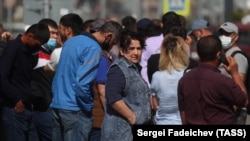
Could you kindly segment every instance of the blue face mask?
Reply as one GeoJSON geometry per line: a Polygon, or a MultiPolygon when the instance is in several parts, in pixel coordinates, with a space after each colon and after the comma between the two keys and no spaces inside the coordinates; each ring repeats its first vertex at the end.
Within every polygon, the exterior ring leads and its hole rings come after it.
{"type": "Polygon", "coordinates": [[[46,48],[50,50],[52,50],[56,48],[57,46],[57,40],[53,38],[50,38],[46,44],[45,45],[46,48]]]}

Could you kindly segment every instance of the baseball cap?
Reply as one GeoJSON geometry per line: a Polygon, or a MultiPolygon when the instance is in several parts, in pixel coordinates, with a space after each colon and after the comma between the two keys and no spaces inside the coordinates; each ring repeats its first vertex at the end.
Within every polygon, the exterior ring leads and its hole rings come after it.
{"type": "Polygon", "coordinates": [[[89,29],[92,33],[92,31],[95,32],[105,23],[105,20],[103,19],[97,19],[93,21],[90,25],[89,29]]]}
{"type": "Polygon", "coordinates": [[[188,33],[188,35],[192,34],[193,32],[193,31],[201,29],[209,28],[209,24],[208,21],[207,21],[203,19],[199,19],[195,20],[192,24],[191,29],[188,33]]]}
{"type": "Polygon", "coordinates": [[[238,34],[238,28],[234,23],[228,22],[223,23],[220,27],[219,30],[222,29],[227,32],[230,33],[232,33],[233,32],[238,34]]]}

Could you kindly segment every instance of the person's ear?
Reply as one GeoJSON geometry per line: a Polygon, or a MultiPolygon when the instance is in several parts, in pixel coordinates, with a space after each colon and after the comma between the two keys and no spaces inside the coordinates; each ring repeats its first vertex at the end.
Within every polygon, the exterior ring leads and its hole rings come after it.
{"type": "Polygon", "coordinates": [[[235,33],[233,35],[234,41],[237,41],[239,37],[239,35],[235,33]]]}
{"type": "Polygon", "coordinates": [[[111,39],[112,37],[112,33],[110,32],[106,33],[105,34],[105,39],[111,39]]]}
{"type": "Polygon", "coordinates": [[[124,55],[124,53],[123,49],[121,49],[119,50],[120,54],[120,55],[124,55]]]}
{"type": "Polygon", "coordinates": [[[222,52],[223,51],[218,51],[216,55],[218,60],[219,59],[220,59],[222,52]]]}
{"type": "Polygon", "coordinates": [[[34,38],[34,35],[31,33],[29,32],[25,34],[25,38],[26,36],[25,40],[28,42],[33,42],[34,38]]]}
{"type": "Polygon", "coordinates": [[[200,38],[204,36],[205,35],[204,32],[205,34],[205,29],[201,29],[200,28],[199,33],[200,38]]]}
{"type": "Polygon", "coordinates": [[[65,27],[65,31],[64,31],[66,35],[71,36],[73,36],[73,31],[71,27],[65,27]]]}
{"type": "Polygon", "coordinates": [[[26,35],[28,36],[26,37],[33,38],[34,35],[32,33],[28,32],[26,35]]]}

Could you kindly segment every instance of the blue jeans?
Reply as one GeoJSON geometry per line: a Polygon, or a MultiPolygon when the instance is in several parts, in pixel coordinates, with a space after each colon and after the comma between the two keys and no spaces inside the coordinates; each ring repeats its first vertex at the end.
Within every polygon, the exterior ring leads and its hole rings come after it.
{"type": "Polygon", "coordinates": [[[89,141],[101,141],[101,128],[92,128],[89,135],[89,141]]]}
{"type": "Polygon", "coordinates": [[[86,114],[81,111],[72,111],[64,110],[52,109],[53,119],[53,125],[52,140],[55,141],[88,141],[88,136],[92,126],[92,115],[90,114],[86,114]]]}
{"type": "Polygon", "coordinates": [[[46,112],[34,111],[33,112],[34,121],[35,125],[38,135],[40,141],[52,141],[52,129],[53,125],[52,114],[51,109],[48,109],[46,112]]]}
{"type": "Polygon", "coordinates": [[[37,133],[35,128],[34,123],[32,116],[32,112],[26,109],[23,112],[19,113],[15,112],[14,109],[14,108],[3,107],[2,112],[3,127],[6,141],[38,141],[38,138],[37,133]]]}

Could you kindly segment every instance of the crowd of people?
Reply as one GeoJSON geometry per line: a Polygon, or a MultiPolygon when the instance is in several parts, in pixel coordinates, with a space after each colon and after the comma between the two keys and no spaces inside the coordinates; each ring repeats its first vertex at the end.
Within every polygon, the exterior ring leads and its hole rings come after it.
{"type": "Polygon", "coordinates": [[[24,33],[14,37],[7,31],[1,33],[0,72],[1,132],[2,140],[7,141],[126,141],[133,141],[132,125],[210,125],[227,124],[231,125],[240,124],[246,124],[246,106],[248,102],[247,91],[244,83],[249,66],[246,57],[241,54],[230,56],[235,50],[240,51],[237,42],[239,36],[237,26],[231,22],[222,23],[215,35],[210,29],[208,21],[199,18],[193,22],[190,31],[186,31],[186,18],[170,10],[158,19],[151,19],[147,18],[137,19],[129,15],[123,18],[120,22],[107,19],[89,19],[84,21],[78,14],[72,13],[63,15],[58,23],[49,18],[45,18],[31,25],[24,33]],[[196,45],[199,60],[195,60],[190,57],[190,49],[191,45],[196,45]],[[223,58],[229,63],[224,64],[223,58]]]}

